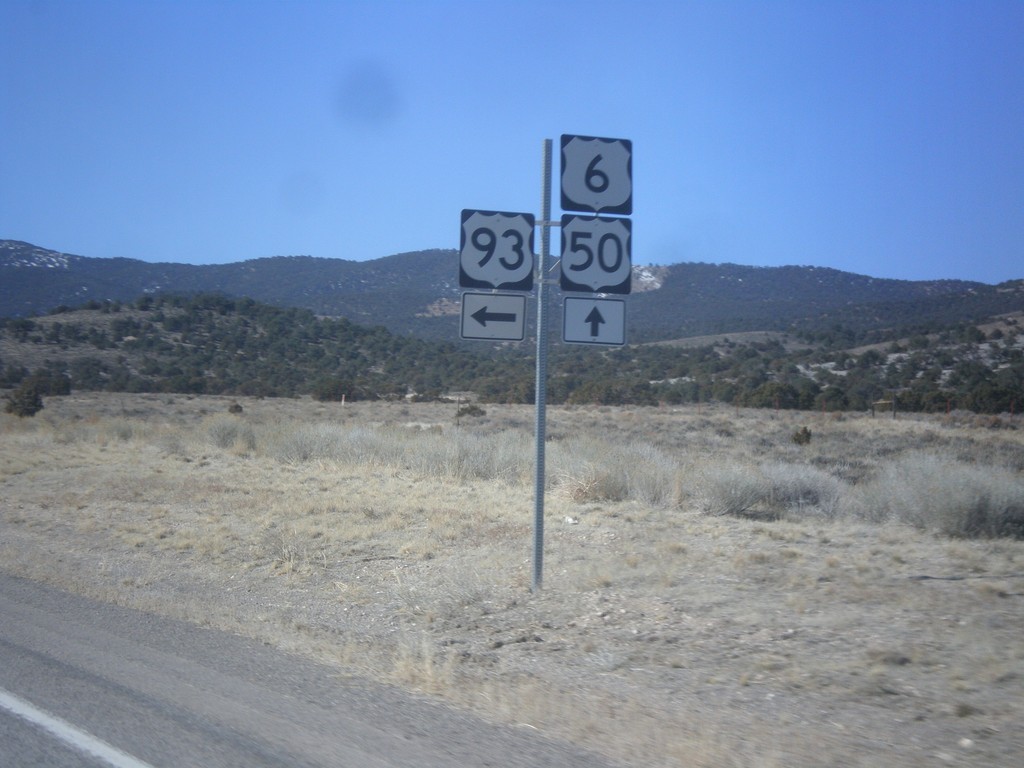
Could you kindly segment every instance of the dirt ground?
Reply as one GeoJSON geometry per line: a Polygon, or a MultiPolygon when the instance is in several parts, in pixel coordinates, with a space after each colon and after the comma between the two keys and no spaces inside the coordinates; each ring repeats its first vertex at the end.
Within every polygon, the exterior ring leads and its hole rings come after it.
{"type": "MultiPolygon", "coordinates": [[[[561,478],[546,495],[544,587],[531,592],[533,489],[528,475],[492,480],[426,472],[402,462],[292,459],[270,445],[301,423],[383,431],[433,451],[458,430],[497,434],[529,446],[533,414],[527,406],[485,406],[486,417],[454,419],[454,406],[443,404],[323,404],[305,400],[238,400],[243,413],[227,416],[231,398],[140,395],[78,394],[49,399],[37,418],[0,420],[0,569],[94,597],[242,633],[332,664],[340,675],[364,676],[424,692],[498,721],[518,723],[582,745],[634,766],[1019,766],[1024,748],[1024,542],[1010,539],[956,539],[899,525],[826,518],[768,520],[708,515],[688,501],[686,464],[699,452],[709,461],[792,452],[784,437],[809,416],[708,409],[548,409],[552,443],[570,439],[649,442],[684,458],[678,505],[595,499],[561,478]],[[221,440],[228,417],[252,427],[221,440]]],[[[849,420],[813,422],[815,451],[849,452],[850,467],[862,469],[924,434],[930,446],[994,451],[1020,444],[1015,432],[993,436],[977,426],[849,420]]]]}

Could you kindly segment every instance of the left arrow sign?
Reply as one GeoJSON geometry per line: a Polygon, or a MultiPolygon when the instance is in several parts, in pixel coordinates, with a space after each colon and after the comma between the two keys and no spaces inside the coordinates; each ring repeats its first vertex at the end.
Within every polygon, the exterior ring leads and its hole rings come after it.
{"type": "Polygon", "coordinates": [[[461,338],[468,339],[522,341],[525,335],[526,297],[522,295],[466,292],[462,295],[461,338]]]}
{"type": "Polygon", "coordinates": [[[507,323],[516,322],[517,318],[517,314],[513,313],[497,312],[489,312],[486,305],[473,313],[472,317],[485,328],[488,322],[502,322],[507,323]]]}

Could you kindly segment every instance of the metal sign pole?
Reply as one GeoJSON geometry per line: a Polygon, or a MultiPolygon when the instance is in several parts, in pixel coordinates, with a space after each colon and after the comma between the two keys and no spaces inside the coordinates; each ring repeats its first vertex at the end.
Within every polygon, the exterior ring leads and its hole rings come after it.
{"type": "MultiPolygon", "coordinates": [[[[571,254],[575,280],[566,280],[565,271],[561,272],[561,290],[593,294],[614,293],[628,294],[631,289],[631,219],[599,214],[630,215],[632,210],[632,142],[628,140],[562,135],[561,207],[594,215],[564,215],[559,222],[551,221],[552,139],[543,140],[541,222],[531,214],[466,209],[462,210],[459,261],[459,285],[463,288],[491,289],[489,293],[464,292],[462,298],[460,337],[467,339],[522,341],[525,337],[526,297],[496,292],[502,289],[530,293],[534,277],[537,289],[536,420],[534,541],[532,590],[541,590],[543,573],[547,367],[549,337],[547,282],[551,227],[562,227],[562,268],[571,254]],[[533,258],[535,226],[541,226],[541,249],[536,258],[526,259],[526,248],[533,258]],[[493,260],[500,242],[504,255],[493,260]]],[[[562,338],[568,343],[624,346],[625,342],[625,304],[622,300],[566,298],[562,338]]]]}
{"type": "Polygon", "coordinates": [[[545,286],[550,247],[552,140],[545,139],[543,145],[541,244],[537,275],[537,344],[535,398],[536,410],[536,430],[535,497],[533,570],[532,591],[540,591],[542,585],[543,557],[545,473],[546,408],[547,357],[548,349],[548,319],[546,290],[545,286]]]}

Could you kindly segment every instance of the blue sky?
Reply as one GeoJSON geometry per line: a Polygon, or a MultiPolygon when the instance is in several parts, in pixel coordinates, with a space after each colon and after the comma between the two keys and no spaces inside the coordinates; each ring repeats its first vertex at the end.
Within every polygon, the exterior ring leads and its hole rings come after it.
{"type": "Polygon", "coordinates": [[[105,0],[0,0],[0,236],[80,255],[194,263],[221,263],[275,255],[303,255],[362,260],[429,248],[457,248],[462,208],[540,213],[542,140],[566,133],[629,139],[633,142],[633,263],[702,261],[764,266],[802,264],[904,279],[963,278],[992,283],[1024,276],[1024,1],[794,2],[363,0],[325,2],[105,0]]]}

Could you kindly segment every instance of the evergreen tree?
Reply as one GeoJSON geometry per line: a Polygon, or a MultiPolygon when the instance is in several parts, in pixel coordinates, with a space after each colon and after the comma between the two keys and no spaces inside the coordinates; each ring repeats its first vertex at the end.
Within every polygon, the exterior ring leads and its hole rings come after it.
{"type": "Polygon", "coordinates": [[[23,382],[13,393],[6,395],[7,404],[4,410],[19,417],[32,417],[44,407],[38,385],[34,380],[30,379],[23,382]]]}

